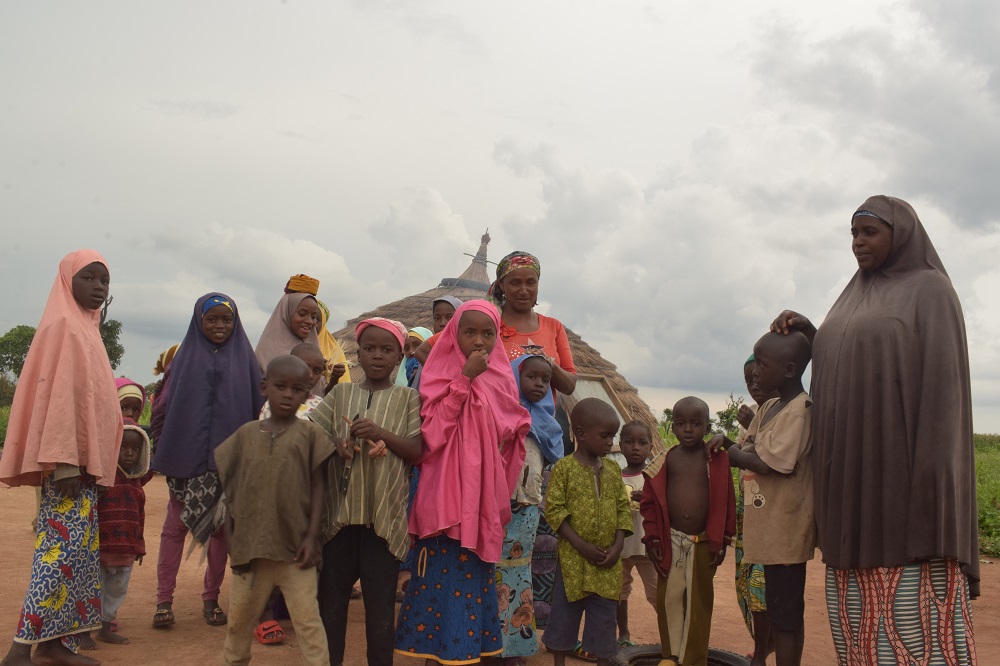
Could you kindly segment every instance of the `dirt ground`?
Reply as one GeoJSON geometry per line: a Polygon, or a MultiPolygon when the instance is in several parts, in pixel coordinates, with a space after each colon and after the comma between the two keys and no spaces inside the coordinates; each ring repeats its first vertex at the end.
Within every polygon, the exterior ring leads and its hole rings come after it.
{"type": "MultiPolygon", "coordinates": [[[[147,516],[146,535],[148,554],[143,565],[134,571],[128,597],[119,614],[120,633],[130,639],[130,645],[118,646],[99,643],[99,649],[89,654],[107,664],[140,664],[181,666],[220,663],[225,627],[208,627],[202,619],[200,594],[203,571],[193,556],[181,566],[174,606],[177,622],[172,628],[153,630],[150,624],[155,607],[156,560],[167,495],[164,477],[157,477],[147,485],[147,516]]],[[[12,636],[27,584],[34,539],[30,526],[35,510],[34,490],[29,488],[0,491],[5,519],[0,527],[0,557],[9,575],[0,589],[0,617],[12,636]]],[[[983,560],[982,597],[973,603],[979,664],[1000,664],[1000,564],[983,560]]],[[[717,574],[712,646],[740,653],[748,653],[753,647],[736,603],[733,583],[733,563],[730,555],[717,574]]],[[[806,641],[803,665],[836,664],[825,608],[822,566],[817,562],[809,565],[806,595],[806,641]]],[[[300,663],[294,633],[288,621],[283,622],[289,637],[281,646],[253,646],[253,664],[281,666],[300,663]]],[[[631,613],[632,639],[640,643],[658,642],[654,610],[642,599],[640,586],[639,596],[633,598],[631,613]]],[[[363,603],[359,601],[352,606],[345,664],[365,665],[363,603]]],[[[551,658],[545,652],[527,660],[531,666],[551,663],[551,658]]],[[[222,592],[221,606],[227,607],[228,576],[222,592]]],[[[402,664],[419,662],[400,657],[395,661],[402,664]]],[[[9,643],[0,642],[0,649],[5,653],[9,643]]]]}

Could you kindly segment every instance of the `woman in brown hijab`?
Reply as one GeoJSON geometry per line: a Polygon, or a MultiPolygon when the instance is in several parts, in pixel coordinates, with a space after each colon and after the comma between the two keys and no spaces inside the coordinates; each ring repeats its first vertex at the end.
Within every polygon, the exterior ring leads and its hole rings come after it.
{"type": "Polygon", "coordinates": [[[817,330],[805,316],[784,310],[771,325],[773,331],[801,330],[813,340],[812,418],[815,506],[819,543],[826,566],[827,604],[834,641],[841,665],[930,663],[974,664],[976,657],[969,599],[979,596],[977,504],[968,354],[962,308],[944,267],[911,205],[897,198],[874,195],[855,212],[852,221],[853,251],[860,267],[817,330]]]}

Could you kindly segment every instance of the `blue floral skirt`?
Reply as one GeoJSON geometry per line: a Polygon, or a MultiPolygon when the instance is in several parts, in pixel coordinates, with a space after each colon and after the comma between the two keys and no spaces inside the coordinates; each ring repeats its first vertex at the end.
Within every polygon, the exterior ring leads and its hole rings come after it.
{"type": "Polygon", "coordinates": [[[64,637],[64,642],[72,651],[77,649],[77,634],[101,627],[100,561],[97,507],[97,486],[92,477],[82,477],[79,497],[73,499],[63,496],[53,482],[51,474],[44,474],[33,562],[29,584],[14,640],[23,644],[32,644],[64,637]]]}
{"type": "Polygon", "coordinates": [[[411,551],[412,558],[411,577],[399,613],[396,632],[396,652],[402,655],[434,660],[443,664],[477,664],[482,657],[499,655],[503,648],[498,616],[498,608],[494,565],[483,561],[471,551],[461,547],[458,541],[444,535],[418,540],[411,551]]]}
{"type": "Polygon", "coordinates": [[[539,517],[538,505],[520,506],[515,504],[512,508],[512,518],[506,527],[502,553],[496,575],[500,625],[503,638],[503,657],[521,657],[535,655],[538,651],[538,640],[533,603],[533,588],[531,560],[539,517]]]}

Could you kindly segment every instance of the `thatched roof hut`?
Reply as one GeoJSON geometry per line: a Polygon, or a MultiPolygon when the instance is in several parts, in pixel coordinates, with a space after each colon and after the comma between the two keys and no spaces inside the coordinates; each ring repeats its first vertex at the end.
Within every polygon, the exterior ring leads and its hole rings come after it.
{"type": "MultiPolygon", "coordinates": [[[[424,326],[433,330],[431,308],[433,300],[448,294],[463,300],[484,299],[492,280],[488,266],[487,249],[490,238],[488,232],[482,236],[479,249],[466,270],[456,278],[445,278],[433,289],[386,304],[348,321],[345,326],[334,333],[352,366],[351,374],[354,381],[362,381],[364,374],[360,367],[353,365],[357,361],[356,324],[365,319],[378,316],[399,320],[407,327],[424,326]]],[[[598,397],[612,404],[624,422],[638,420],[649,424],[654,433],[654,452],[663,448],[657,433],[657,421],[648,405],[639,397],[638,390],[618,372],[615,365],[602,357],[600,353],[567,327],[567,333],[578,375],[577,389],[572,396],[559,395],[560,404],[565,414],[569,414],[576,402],[586,397],[598,397]]]]}

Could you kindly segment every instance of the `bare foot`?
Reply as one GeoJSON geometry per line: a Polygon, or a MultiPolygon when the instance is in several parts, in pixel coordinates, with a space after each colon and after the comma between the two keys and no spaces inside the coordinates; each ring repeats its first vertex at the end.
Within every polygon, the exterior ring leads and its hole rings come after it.
{"type": "Polygon", "coordinates": [[[14,642],[8,653],[0,663],[0,666],[31,666],[31,645],[18,643],[14,642]]]}
{"type": "Polygon", "coordinates": [[[102,622],[102,627],[95,635],[96,639],[104,642],[114,644],[128,644],[129,640],[125,637],[116,633],[112,629],[112,622],[102,622]]]}
{"type": "Polygon", "coordinates": [[[79,641],[79,649],[86,650],[96,650],[97,646],[91,636],[89,632],[80,634],[79,641]]]}
{"type": "Polygon", "coordinates": [[[100,662],[87,656],[73,653],[58,639],[55,639],[39,643],[31,660],[32,666],[100,666],[100,662]]]}

